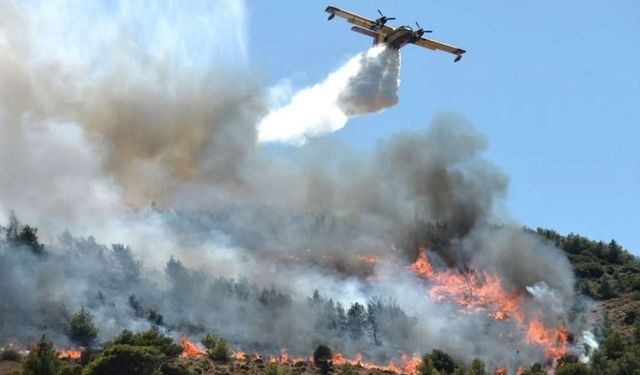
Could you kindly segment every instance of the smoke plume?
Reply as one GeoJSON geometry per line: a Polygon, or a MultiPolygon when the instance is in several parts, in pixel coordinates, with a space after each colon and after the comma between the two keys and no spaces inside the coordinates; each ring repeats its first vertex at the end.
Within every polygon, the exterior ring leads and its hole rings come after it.
{"type": "Polygon", "coordinates": [[[350,116],[379,111],[397,103],[399,52],[378,46],[355,57],[320,84],[295,93],[290,104],[270,112],[268,92],[245,65],[244,8],[241,2],[217,1],[211,10],[196,8],[192,13],[159,2],[158,9],[141,9],[136,2],[119,2],[98,11],[85,3],[59,2],[36,5],[0,0],[0,210],[14,210],[22,221],[39,227],[44,256],[11,236],[22,227],[5,219],[0,227],[0,341],[27,344],[45,332],[61,345],[71,345],[65,333],[69,316],[85,305],[93,314],[103,342],[123,329],[139,330],[157,326],[176,337],[183,332],[197,337],[212,330],[228,338],[236,348],[272,352],[285,348],[307,355],[321,342],[349,355],[361,352],[373,360],[386,361],[400,352],[423,353],[439,347],[463,362],[479,356],[491,366],[515,367],[547,360],[550,348],[526,336],[525,322],[576,333],[588,328],[588,321],[567,319],[569,310],[579,305],[570,265],[559,250],[520,228],[497,209],[506,195],[509,178],[484,156],[488,141],[464,119],[452,114],[437,115],[424,130],[396,134],[368,152],[357,152],[342,144],[311,138],[342,128],[350,116]],[[459,300],[431,296],[449,279],[479,288],[497,279],[500,290],[519,306],[500,319],[490,317],[496,301],[462,308],[459,300]],[[259,142],[280,141],[302,145],[285,156],[265,150],[259,142]],[[203,58],[197,36],[201,30],[209,30],[208,55],[203,58]],[[224,41],[216,42],[217,30],[207,29],[211,23],[225,29],[224,41]],[[410,264],[427,257],[419,273],[410,264]],[[229,40],[240,47],[229,58],[229,40]]]}
{"type": "Polygon", "coordinates": [[[282,142],[300,145],[306,143],[308,138],[323,135],[343,128],[350,116],[379,112],[398,103],[398,96],[400,60],[399,51],[379,45],[355,56],[344,65],[331,74],[321,83],[303,89],[294,94],[289,103],[268,113],[258,125],[258,136],[260,142],[282,142]]]}

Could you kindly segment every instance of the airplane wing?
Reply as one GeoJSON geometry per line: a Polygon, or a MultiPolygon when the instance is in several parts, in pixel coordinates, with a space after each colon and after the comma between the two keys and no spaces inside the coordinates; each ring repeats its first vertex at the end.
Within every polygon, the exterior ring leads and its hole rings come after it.
{"type": "Polygon", "coordinates": [[[381,32],[385,34],[393,31],[394,29],[390,27],[385,25],[381,27],[378,27],[375,21],[369,19],[347,11],[342,10],[338,8],[332,6],[328,6],[325,11],[331,14],[329,19],[333,18],[334,16],[338,16],[344,18],[349,22],[355,25],[369,30],[373,30],[377,32],[381,32]]]}
{"type": "Polygon", "coordinates": [[[416,45],[433,50],[439,50],[451,53],[457,56],[454,60],[454,62],[461,60],[462,56],[466,51],[455,46],[448,45],[434,40],[424,38],[420,38],[413,43],[416,45]]]}

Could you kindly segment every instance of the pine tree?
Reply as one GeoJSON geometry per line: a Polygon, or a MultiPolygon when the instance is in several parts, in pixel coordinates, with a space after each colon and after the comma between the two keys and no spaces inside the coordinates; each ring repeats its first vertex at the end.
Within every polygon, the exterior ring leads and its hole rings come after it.
{"type": "Polygon", "coordinates": [[[23,368],[23,375],[56,375],[61,367],[61,362],[58,358],[57,352],[54,349],[53,343],[43,335],[39,342],[38,342],[32,346],[32,350],[26,358],[23,368]]]}
{"type": "Polygon", "coordinates": [[[92,321],[93,317],[90,312],[83,307],[81,309],[78,313],[73,315],[69,321],[68,333],[71,340],[82,346],[90,346],[95,340],[99,331],[94,325],[92,321]]]}

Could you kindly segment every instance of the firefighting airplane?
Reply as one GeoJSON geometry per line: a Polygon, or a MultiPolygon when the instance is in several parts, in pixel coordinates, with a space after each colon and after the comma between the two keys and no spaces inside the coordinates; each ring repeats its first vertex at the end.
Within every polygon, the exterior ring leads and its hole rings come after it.
{"type": "Polygon", "coordinates": [[[332,6],[328,6],[325,11],[330,13],[328,20],[333,19],[336,15],[345,19],[355,25],[350,30],[372,37],[373,39],[373,44],[386,43],[390,48],[399,49],[410,43],[433,50],[441,50],[456,55],[454,62],[458,62],[466,51],[460,48],[422,37],[426,33],[431,33],[433,30],[425,30],[416,22],[418,29],[414,30],[409,26],[402,26],[395,28],[386,25],[387,21],[396,19],[393,17],[386,17],[378,10],[381,17],[374,21],[366,18],[332,6]]]}

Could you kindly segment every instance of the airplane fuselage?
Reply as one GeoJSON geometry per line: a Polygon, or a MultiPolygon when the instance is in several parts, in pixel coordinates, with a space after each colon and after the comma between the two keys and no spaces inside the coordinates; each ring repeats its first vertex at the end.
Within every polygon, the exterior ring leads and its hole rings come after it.
{"type": "Polygon", "coordinates": [[[378,40],[378,43],[385,43],[390,47],[395,49],[399,49],[406,45],[415,41],[415,37],[414,32],[411,27],[405,26],[400,26],[388,35],[382,39],[378,40]]]}

